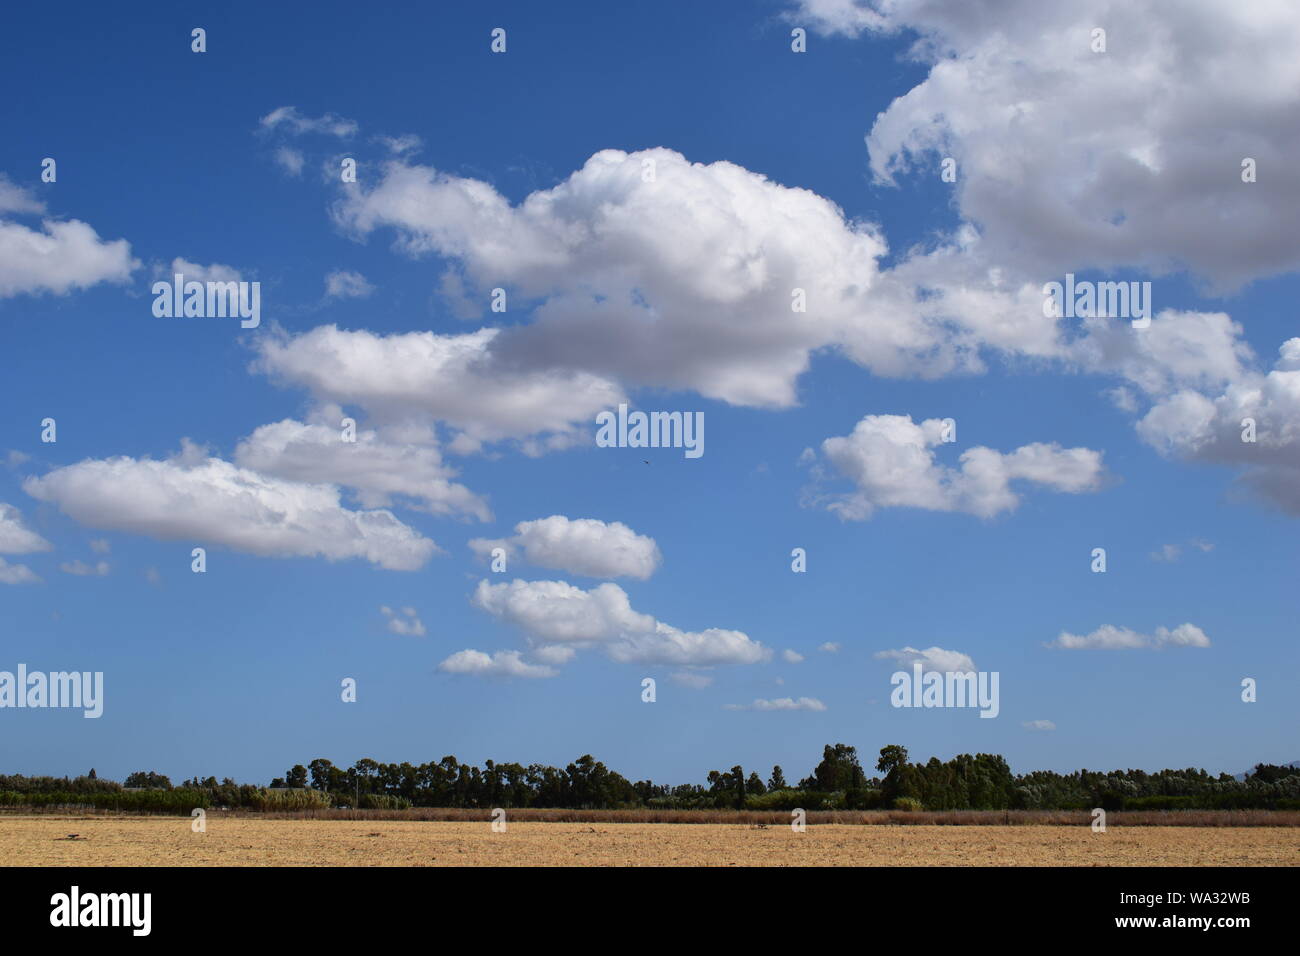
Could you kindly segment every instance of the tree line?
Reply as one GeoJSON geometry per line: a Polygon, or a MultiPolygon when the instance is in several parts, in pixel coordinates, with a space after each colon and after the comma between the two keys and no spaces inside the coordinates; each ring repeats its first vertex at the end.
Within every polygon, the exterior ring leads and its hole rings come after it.
{"type": "Polygon", "coordinates": [[[853,746],[840,743],[825,746],[821,759],[808,776],[791,785],[778,765],[766,777],[737,765],[727,771],[711,770],[702,784],[663,785],[647,780],[632,782],[587,754],[561,769],[550,765],[486,762],[482,768],[447,756],[429,763],[382,763],[366,757],[343,769],[324,757],[293,766],[266,786],[195,777],[175,787],[166,775],[140,770],[119,783],[99,778],[93,770],[77,778],[0,775],[0,806],[86,805],[106,809],[187,812],[196,807],[266,810],[293,810],[325,808],[400,809],[413,807],[614,809],[619,808],[788,810],[846,809],[979,810],[1018,809],[1300,809],[1300,767],[1259,764],[1241,780],[1192,768],[1151,772],[1136,770],[1013,773],[1002,755],[960,754],[947,761],[911,762],[906,748],[895,744],[881,748],[873,776],[868,777],[853,746]]]}

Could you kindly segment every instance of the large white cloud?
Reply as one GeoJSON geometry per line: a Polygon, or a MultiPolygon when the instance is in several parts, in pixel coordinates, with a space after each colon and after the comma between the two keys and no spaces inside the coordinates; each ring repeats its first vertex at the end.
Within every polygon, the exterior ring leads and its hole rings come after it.
{"type": "Polygon", "coordinates": [[[652,575],[660,563],[661,555],[654,539],[637,533],[620,522],[606,522],[595,519],[571,519],[562,515],[553,515],[547,518],[520,522],[515,527],[515,535],[505,539],[473,539],[467,543],[478,555],[486,557],[494,548],[502,547],[510,558],[519,557],[528,564],[590,577],[626,577],[645,579],[652,575]]]}
{"type": "Polygon", "coordinates": [[[545,434],[562,444],[590,431],[596,413],[625,401],[622,390],[611,382],[586,373],[553,369],[523,370],[497,359],[489,349],[501,330],[485,328],[470,334],[449,335],[421,332],[380,335],[365,331],[343,331],[330,324],[296,336],[262,336],[257,343],[259,355],[253,367],[289,383],[307,388],[320,400],[359,405],[382,420],[404,422],[421,416],[445,422],[461,433],[452,448],[467,451],[486,441],[545,434]]]}
{"type": "Polygon", "coordinates": [[[475,606],[522,629],[525,633],[547,645],[599,646],[615,661],[691,666],[757,663],[769,659],[772,651],[741,632],[714,628],[688,633],[633,609],[626,593],[618,585],[606,582],[588,591],[561,581],[515,581],[493,585],[481,580],[471,601],[475,606]]]}
{"type": "Polygon", "coordinates": [[[361,558],[388,570],[416,570],[437,551],[437,545],[383,510],[352,511],[342,507],[338,489],[330,485],[295,482],[269,477],[202,453],[188,444],[182,454],[168,460],[122,457],[85,461],[25,479],[24,490],[35,498],[55,504],[68,515],[86,526],[142,534],[165,540],[180,540],[199,546],[220,545],[256,555],[277,557],[318,556],[332,560],[361,558]]]}
{"type": "Polygon", "coordinates": [[[936,462],[935,447],[942,447],[943,421],[933,418],[916,425],[909,416],[869,415],[860,420],[849,436],[827,438],[821,445],[825,458],[857,487],[853,492],[832,497],[827,507],[846,519],[863,520],[882,507],[911,507],[939,511],[958,511],[988,517],[1016,508],[1020,500],[1010,483],[1021,480],[1071,494],[1099,489],[1105,472],[1101,453],[1087,448],[1062,449],[1058,444],[1034,443],[1004,454],[985,447],[971,447],[960,454],[960,470],[936,462]]]}
{"type": "Polygon", "coordinates": [[[868,138],[872,170],[883,182],[912,167],[936,176],[940,157],[957,159],[956,198],[963,218],[980,226],[986,262],[1038,274],[1090,268],[1139,267],[1155,272],[1186,268],[1223,286],[1296,268],[1300,263],[1292,225],[1300,216],[1300,184],[1288,171],[1300,148],[1300,125],[1293,121],[1300,104],[1300,20],[1291,4],[1277,0],[1080,0],[1066,4],[1013,0],[942,3],[935,0],[805,0],[793,16],[826,33],[909,32],[919,36],[912,53],[930,69],[926,78],[877,117],[868,138]],[[1240,163],[1248,156],[1258,163],[1258,182],[1242,183],[1240,163]],[[1106,30],[1106,52],[1092,52],[1092,30],[1106,30]]]}
{"type": "Polygon", "coordinates": [[[361,236],[383,227],[397,230],[400,248],[414,255],[437,253],[454,263],[446,287],[486,307],[490,288],[505,287],[528,307],[538,303],[532,324],[512,328],[491,345],[494,352],[527,368],[577,368],[629,384],[686,388],[733,404],[778,407],[796,403],[796,381],[817,349],[844,345],[855,360],[882,374],[939,374],[960,364],[942,327],[899,305],[905,293],[874,289],[885,243],[873,226],[849,221],[834,203],[805,189],[786,187],[732,163],[695,164],[670,149],[658,148],[635,153],[600,150],[564,182],[513,205],[488,184],[402,163],[390,163],[374,189],[350,188],[336,208],[337,221],[361,236]],[[807,311],[792,310],[794,289],[806,294],[807,311]]]}
{"type": "Polygon", "coordinates": [[[430,430],[418,428],[355,431],[355,441],[342,441],[342,413],[336,409],[321,409],[312,424],[289,419],[259,427],[237,446],[233,460],[243,468],[296,481],[337,484],[353,489],[364,508],[387,508],[398,502],[440,515],[463,514],[489,521],[491,513],[483,499],[452,479],[457,471],[445,465],[430,430]],[[327,413],[334,424],[324,424],[327,413]]]}

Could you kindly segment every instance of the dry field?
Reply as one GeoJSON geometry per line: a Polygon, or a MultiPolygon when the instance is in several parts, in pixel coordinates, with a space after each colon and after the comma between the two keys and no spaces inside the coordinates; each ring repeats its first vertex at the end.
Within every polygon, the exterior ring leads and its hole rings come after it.
{"type": "Polygon", "coordinates": [[[209,814],[206,834],[192,833],[188,817],[0,815],[0,863],[7,865],[323,866],[595,866],[1024,865],[1037,866],[1162,865],[1300,865],[1300,827],[1111,827],[1106,834],[1093,834],[1087,826],[816,825],[794,834],[788,825],[757,828],[744,824],[547,823],[511,822],[506,833],[492,833],[489,822],[444,822],[267,819],[209,814]]]}

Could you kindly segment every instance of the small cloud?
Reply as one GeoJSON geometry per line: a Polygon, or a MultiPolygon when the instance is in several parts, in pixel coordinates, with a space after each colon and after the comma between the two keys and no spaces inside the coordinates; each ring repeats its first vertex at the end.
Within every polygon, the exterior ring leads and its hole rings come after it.
{"type": "Polygon", "coordinates": [[[110,542],[106,539],[92,539],[89,543],[91,550],[98,554],[106,554],[110,552],[111,548],[110,542]]]}
{"type": "Polygon", "coordinates": [[[273,157],[276,163],[291,176],[300,177],[306,162],[302,151],[286,146],[281,146],[274,152],[273,157]]]}
{"type": "Polygon", "coordinates": [[[1159,551],[1151,552],[1151,559],[1160,562],[1171,563],[1177,561],[1181,554],[1181,549],[1178,545],[1170,544],[1164,544],[1159,551]]]}
{"type": "Polygon", "coordinates": [[[403,157],[422,148],[423,142],[419,136],[414,134],[406,134],[398,136],[377,135],[374,140],[382,145],[393,155],[403,157]]]}
{"type": "Polygon", "coordinates": [[[1138,407],[1138,401],[1134,391],[1124,386],[1119,386],[1102,392],[1116,408],[1127,413],[1137,412],[1138,407]]]}
{"type": "Polygon", "coordinates": [[[1033,731],[1052,731],[1056,730],[1056,726],[1051,720],[1033,720],[1033,721],[1022,722],[1022,726],[1033,731]]]}
{"type": "Polygon", "coordinates": [[[688,671],[679,671],[671,674],[671,678],[675,683],[691,689],[702,690],[713,684],[714,678],[707,674],[688,671]]]}
{"type": "Polygon", "coordinates": [[[827,641],[819,646],[819,650],[826,653],[838,653],[841,649],[842,645],[840,643],[827,641]]]}
{"type": "Polygon", "coordinates": [[[518,651],[500,651],[490,655],[473,649],[465,649],[448,657],[438,665],[438,670],[447,673],[475,676],[535,678],[546,678],[555,676],[557,672],[552,667],[529,664],[523,661],[518,651]]]}
{"type": "Polygon", "coordinates": [[[910,667],[914,662],[921,661],[923,672],[953,672],[968,673],[976,670],[973,660],[968,655],[952,650],[948,650],[935,646],[922,650],[907,646],[901,649],[877,652],[874,656],[878,659],[892,659],[910,667]]]}
{"type": "Polygon", "coordinates": [[[359,272],[339,270],[330,273],[325,277],[326,297],[331,298],[365,298],[373,293],[374,287],[359,272]]]}
{"type": "Polygon", "coordinates": [[[93,565],[77,560],[70,562],[64,562],[59,565],[62,572],[78,576],[107,576],[110,571],[110,564],[105,561],[100,561],[93,565]]]}
{"type": "Polygon", "coordinates": [[[43,580],[24,564],[10,564],[0,557],[0,583],[12,585],[38,583],[43,580]]]}
{"type": "Polygon", "coordinates": [[[403,607],[399,613],[386,606],[381,606],[380,611],[387,619],[387,629],[392,633],[405,636],[425,636],[426,630],[415,609],[410,607],[403,607]]]}
{"type": "Polygon", "coordinates": [[[796,699],[787,697],[775,699],[755,699],[750,705],[725,705],[725,709],[732,710],[775,711],[826,711],[826,707],[821,701],[814,698],[802,697],[796,699]]]}
{"type": "Polygon", "coordinates": [[[803,662],[805,658],[802,655],[791,649],[787,649],[782,652],[782,658],[788,663],[795,664],[803,662]]]}
{"type": "Polygon", "coordinates": [[[343,118],[330,113],[314,118],[303,115],[294,106],[285,106],[276,109],[261,118],[259,122],[264,130],[283,130],[293,135],[299,135],[311,133],[330,135],[340,138],[347,138],[355,134],[359,127],[355,121],[343,118]]]}
{"type": "Polygon", "coordinates": [[[16,450],[11,450],[6,453],[5,460],[6,466],[10,468],[17,468],[31,459],[31,456],[23,452],[16,450]]]}
{"type": "Polygon", "coordinates": [[[1046,642],[1045,646],[1066,649],[1114,650],[1119,649],[1158,649],[1166,647],[1196,647],[1203,648],[1211,646],[1210,640],[1200,628],[1190,623],[1185,623],[1171,630],[1163,627],[1158,627],[1153,635],[1145,635],[1126,628],[1104,625],[1085,635],[1076,635],[1063,631],[1054,642],[1046,642]]]}

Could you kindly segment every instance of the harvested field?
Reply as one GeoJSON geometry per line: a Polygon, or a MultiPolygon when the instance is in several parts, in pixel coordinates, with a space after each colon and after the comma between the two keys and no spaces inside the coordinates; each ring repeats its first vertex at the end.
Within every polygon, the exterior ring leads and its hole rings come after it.
{"type": "Polygon", "coordinates": [[[788,825],[763,827],[741,823],[693,824],[510,822],[506,833],[493,833],[487,819],[474,822],[435,822],[376,820],[292,820],[209,814],[206,833],[192,833],[188,817],[0,815],[0,857],[6,865],[321,866],[798,866],[987,865],[1074,866],[1178,865],[1237,866],[1300,865],[1300,829],[1285,827],[1124,826],[1093,834],[1088,826],[1002,825],[968,826],[823,824],[795,834],[788,825]]]}

